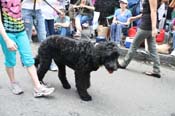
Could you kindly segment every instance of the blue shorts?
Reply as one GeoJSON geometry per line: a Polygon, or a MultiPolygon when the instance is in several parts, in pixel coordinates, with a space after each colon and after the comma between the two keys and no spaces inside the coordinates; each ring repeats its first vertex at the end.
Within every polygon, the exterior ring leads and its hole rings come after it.
{"type": "MultiPolygon", "coordinates": [[[[11,40],[12,39],[15,42],[18,47],[18,49],[22,63],[24,66],[29,67],[33,65],[34,63],[34,57],[33,59],[30,43],[28,37],[26,33],[26,31],[22,31],[24,32],[14,33],[7,33],[7,34],[11,40]]],[[[3,63],[7,66],[5,67],[14,67],[16,64],[16,51],[11,51],[7,48],[6,44],[1,35],[0,36],[0,42],[2,49],[3,52],[5,56],[5,63],[3,63]]]]}

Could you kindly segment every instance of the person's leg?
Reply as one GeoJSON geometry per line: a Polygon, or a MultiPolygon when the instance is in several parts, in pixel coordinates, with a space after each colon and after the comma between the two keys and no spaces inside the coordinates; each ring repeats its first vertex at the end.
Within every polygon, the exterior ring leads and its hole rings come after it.
{"type": "MultiPolygon", "coordinates": [[[[160,61],[158,53],[157,54],[156,43],[155,38],[154,38],[150,35],[151,36],[147,38],[148,48],[148,49],[150,53],[150,55],[154,63],[153,66],[153,72],[157,74],[160,74],[160,61]]],[[[150,32],[151,34],[151,31],[150,32]]]]}
{"type": "MultiPolygon", "coordinates": [[[[11,51],[7,48],[6,44],[0,35],[0,41],[2,49],[3,52],[5,57],[5,61],[6,71],[10,81],[10,88],[13,94],[19,95],[19,94],[23,93],[23,91],[17,82],[15,78],[14,69],[15,64],[16,66],[16,51],[11,51]]],[[[16,35],[12,34],[9,33],[8,35],[11,39],[15,41],[15,36],[16,35]]]]}
{"type": "Polygon", "coordinates": [[[49,26],[49,20],[45,19],[45,24],[46,32],[46,36],[49,36],[50,35],[49,26]]]}
{"type": "MultiPolygon", "coordinates": [[[[46,21],[48,22],[48,29],[49,33],[48,37],[49,36],[54,34],[54,19],[50,19],[46,21]]],[[[51,71],[57,71],[58,69],[53,60],[52,61],[50,68],[51,71]]]]}
{"type": "Polygon", "coordinates": [[[19,51],[21,58],[21,60],[24,66],[26,67],[30,77],[31,77],[34,84],[35,92],[35,97],[46,96],[50,94],[54,91],[54,88],[47,88],[43,86],[41,86],[40,82],[39,82],[35,66],[34,65],[34,60],[33,58],[31,49],[30,44],[27,38],[26,32],[25,31],[20,33],[17,36],[16,42],[18,46],[19,51]]]}
{"type": "Polygon", "coordinates": [[[72,34],[69,27],[67,28],[66,29],[66,35],[67,37],[71,37],[71,33],[72,34]]]}
{"type": "Polygon", "coordinates": [[[87,16],[82,16],[80,20],[81,24],[81,25],[85,23],[91,23],[89,22],[93,19],[91,17],[87,16]]]}
{"type": "Polygon", "coordinates": [[[50,19],[49,21],[48,19],[48,26],[50,34],[51,35],[55,34],[54,33],[54,19],[50,19]]]}
{"type": "Polygon", "coordinates": [[[33,11],[31,10],[26,9],[22,9],[22,16],[24,21],[25,29],[27,33],[29,39],[31,40],[32,34],[33,18],[32,15],[33,11]]]}
{"type": "Polygon", "coordinates": [[[121,41],[121,37],[122,29],[122,25],[121,24],[117,24],[116,29],[116,34],[115,32],[116,38],[116,43],[120,45],[121,41]]]}
{"type": "Polygon", "coordinates": [[[175,30],[173,33],[173,51],[171,53],[172,56],[175,56],[175,30]]]}
{"type": "Polygon", "coordinates": [[[66,36],[67,30],[66,28],[62,27],[61,26],[61,31],[60,35],[62,36],[66,36]]]}
{"type": "Polygon", "coordinates": [[[80,19],[81,21],[81,15],[77,15],[75,18],[75,21],[76,33],[75,35],[81,35],[81,33],[82,29],[80,19]]]}
{"type": "MultiPolygon", "coordinates": [[[[11,83],[14,82],[15,82],[14,72],[14,68],[13,68],[16,64],[16,51],[10,51],[7,47],[5,42],[2,37],[1,35],[0,37],[0,41],[2,49],[3,52],[5,57],[5,61],[4,64],[5,64],[7,73],[11,83]]],[[[12,34],[8,34],[8,35],[13,41],[15,38],[16,37],[12,34]]]]}
{"type": "Polygon", "coordinates": [[[35,21],[36,19],[36,24],[33,25],[35,25],[35,29],[36,29],[39,41],[42,42],[45,38],[46,40],[46,31],[45,27],[44,18],[43,18],[41,10],[36,10],[35,13],[36,17],[35,21]]]}
{"type": "Polygon", "coordinates": [[[126,68],[128,64],[129,64],[136,52],[136,51],[140,45],[144,40],[144,39],[148,37],[148,35],[150,35],[150,33],[148,33],[148,31],[143,30],[139,28],[134,39],[130,49],[129,50],[124,59],[120,64],[121,66],[121,68],[126,68]]]}
{"type": "Polygon", "coordinates": [[[116,42],[116,29],[117,25],[114,23],[111,24],[110,36],[110,40],[114,42],[116,42]]]}
{"type": "Polygon", "coordinates": [[[34,65],[34,60],[32,56],[32,52],[29,41],[27,39],[26,32],[24,31],[17,35],[16,43],[18,47],[19,53],[21,57],[20,56],[23,65],[26,67],[27,67],[27,69],[29,73],[29,74],[32,79],[34,83],[34,86],[37,88],[40,86],[37,76],[34,65]]]}
{"type": "Polygon", "coordinates": [[[175,30],[173,33],[173,48],[175,51],[175,30]]]}

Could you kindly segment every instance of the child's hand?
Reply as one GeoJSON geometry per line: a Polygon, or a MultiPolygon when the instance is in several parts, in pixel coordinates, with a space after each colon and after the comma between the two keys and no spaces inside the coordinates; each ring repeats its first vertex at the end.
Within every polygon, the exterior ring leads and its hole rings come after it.
{"type": "Polygon", "coordinates": [[[17,50],[17,46],[16,43],[9,38],[9,39],[6,40],[6,44],[8,49],[12,51],[16,51],[17,50]]]}

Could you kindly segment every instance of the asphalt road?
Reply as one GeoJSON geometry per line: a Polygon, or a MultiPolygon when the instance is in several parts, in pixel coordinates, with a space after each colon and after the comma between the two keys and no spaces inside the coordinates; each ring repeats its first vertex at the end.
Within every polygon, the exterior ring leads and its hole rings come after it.
{"type": "MultiPolygon", "coordinates": [[[[0,52],[0,112],[0,116],[175,116],[175,70],[165,67],[161,66],[162,74],[162,78],[158,79],[144,75],[142,72],[147,71],[152,69],[152,66],[149,64],[145,64],[141,62],[133,61],[131,63],[126,70],[120,69],[112,74],[109,74],[103,66],[97,72],[92,72],[91,77],[91,86],[88,91],[92,96],[93,100],[89,102],[85,102],[80,100],[75,87],[74,73],[71,69],[67,68],[67,75],[68,79],[71,84],[72,88],[68,90],[63,89],[57,77],[57,72],[53,72],[49,71],[45,77],[45,81],[49,83],[56,88],[55,92],[49,97],[45,98],[33,98],[33,86],[31,80],[28,75],[25,69],[22,67],[18,55],[18,63],[16,67],[16,77],[18,81],[21,85],[24,90],[24,94],[20,95],[13,95],[9,89],[9,81],[5,72],[3,62],[3,57],[1,49],[0,52]]],[[[34,43],[32,47],[34,54],[36,53],[37,47],[34,43]]]]}

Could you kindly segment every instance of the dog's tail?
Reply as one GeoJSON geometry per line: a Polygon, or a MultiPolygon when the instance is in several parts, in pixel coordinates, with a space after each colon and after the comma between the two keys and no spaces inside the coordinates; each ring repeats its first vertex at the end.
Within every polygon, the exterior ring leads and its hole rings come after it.
{"type": "Polygon", "coordinates": [[[38,68],[39,63],[40,65],[40,59],[38,54],[34,59],[35,61],[35,67],[38,68]]]}

